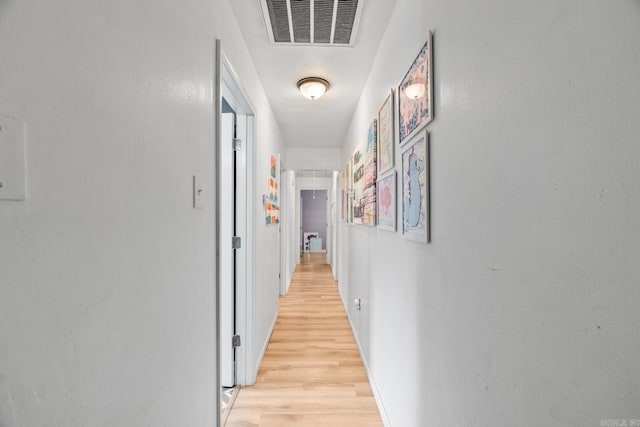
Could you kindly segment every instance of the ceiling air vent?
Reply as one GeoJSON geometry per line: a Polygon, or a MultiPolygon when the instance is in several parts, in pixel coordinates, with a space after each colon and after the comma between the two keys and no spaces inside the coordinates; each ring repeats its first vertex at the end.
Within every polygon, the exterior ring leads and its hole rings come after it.
{"type": "Polygon", "coordinates": [[[361,11],[361,1],[355,0],[260,0],[270,41],[276,44],[352,46],[355,41],[356,32],[361,11]]]}

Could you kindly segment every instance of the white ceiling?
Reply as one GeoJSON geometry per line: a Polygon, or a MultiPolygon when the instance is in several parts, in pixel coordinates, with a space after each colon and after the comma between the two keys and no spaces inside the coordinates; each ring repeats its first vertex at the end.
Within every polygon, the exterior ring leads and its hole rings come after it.
{"type": "Polygon", "coordinates": [[[396,0],[360,0],[363,8],[355,44],[351,47],[301,46],[295,45],[278,46],[269,41],[259,0],[230,0],[241,30],[287,146],[298,147],[337,148],[341,146],[382,36],[386,28],[396,0]],[[299,78],[317,76],[330,80],[331,88],[322,98],[312,101],[305,98],[298,92],[296,85],[299,78]]]}

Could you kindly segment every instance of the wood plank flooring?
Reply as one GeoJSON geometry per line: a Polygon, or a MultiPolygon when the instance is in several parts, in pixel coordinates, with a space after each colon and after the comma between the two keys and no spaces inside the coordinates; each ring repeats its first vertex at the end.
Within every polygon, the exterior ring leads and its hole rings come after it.
{"type": "Polygon", "coordinates": [[[225,427],[346,426],[376,427],[383,425],[343,306],[329,266],[325,262],[325,254],[305,254],[293,277],[288,296],[281,297],[279,316],[254,386],[241,388],[229,416],[225,427]]]}

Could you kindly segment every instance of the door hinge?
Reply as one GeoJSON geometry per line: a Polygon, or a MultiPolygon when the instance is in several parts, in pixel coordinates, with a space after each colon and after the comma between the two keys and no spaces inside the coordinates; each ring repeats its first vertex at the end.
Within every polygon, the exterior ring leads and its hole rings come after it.
{"type": "Polygon", "coordinates": [[[233,151],[239,151],[242,147],[242,140],[238,138],[233,138],[233,151]]]}
{"type": "Polygon", "coordinates": [[[241,339],[240,335],[234,335],[232,338],[232,347],[235,348],[241,346],[241,339]]]}
{"type": "Polygon", "coordinates": [[[241,237],[237,236],[233,236],[232,239],[232,249],[240,249],[241,247],[241,237]]]}

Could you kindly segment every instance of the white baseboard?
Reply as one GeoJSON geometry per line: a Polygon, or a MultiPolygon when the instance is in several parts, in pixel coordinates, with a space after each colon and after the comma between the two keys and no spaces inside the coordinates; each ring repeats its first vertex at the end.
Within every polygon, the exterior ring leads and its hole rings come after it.
{"type": "Polygon", "coordinates": [[[346,306],[346,303],[343,298],[343,304],[345,304],[345,310],[360,354],[361,358],[363,364],[376,402],[384,425],[386,427],[392,427],[389,417],[386,411],[380,394],[376,384],[374,380],[366,359],[364,355],[360,341],[353,324],[351,316],[346,306]]]}
{"type": "Polygon", "coordinates": [[[257,377],[257,372],[258,374],[263,359],[265,354],[272,335],[274,331],[277,320],[279,314],[279,310],[277,310],[274,318],[272,322],[270,327],[270,331],[266,338],[266,340],[262,348],[255,367],[255,373],[254,377],[257,377]]]}

